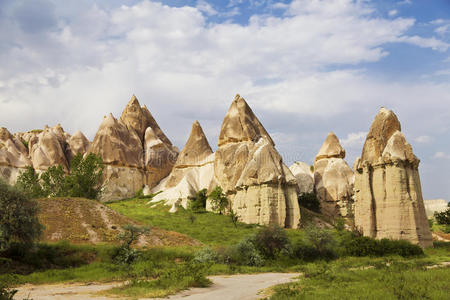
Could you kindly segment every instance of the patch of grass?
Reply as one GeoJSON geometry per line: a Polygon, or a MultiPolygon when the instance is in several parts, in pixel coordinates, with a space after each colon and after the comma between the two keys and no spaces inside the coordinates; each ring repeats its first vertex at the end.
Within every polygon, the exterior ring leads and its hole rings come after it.
{"type": "Polygon", "coordinates": [[[170,207],[160,204],[152,206],[147,204],[148,200],[135,198],[106,204],[111,208],[128,217],[148,225],[185,234],[205,244],[218,246],[221,245],[230,245],[239,242],[243,237],[256,232],[260,226],[240,223],[235,227],[230,217],[225,215],[221,215],[208,212],[198,213],[195,214],[195,222],[192,222],[190,217],[193,213],[180,207],[176,213],[169,213],[170,207]]]}
{"type": "Polygon", "coordinates": [[[405,259],[396,257],[388,258],[348,258],[329,263],[320,262],[312,263],[302,266],[299,271],[303,272],[304,276],[297,282],[278,286],[273,289],[274,293],[270,299],[389,299],[447,299],[450,292],[450,272],[448,268],[428,269],[424,268],[422,259],[405,259]]]}

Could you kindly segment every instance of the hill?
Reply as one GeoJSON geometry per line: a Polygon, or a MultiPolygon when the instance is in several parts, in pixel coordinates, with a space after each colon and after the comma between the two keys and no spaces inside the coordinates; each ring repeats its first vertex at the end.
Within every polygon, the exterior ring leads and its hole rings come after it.
{"type": "MultiPolygon", "coordinates": [[[[45,227],[41,240],[45,242],[53,242],[64,240],[77,244],[84,243],[96,244],[105,243],[117,243],[116,237],[122,230],[122,226],[127,224],[142,225],[138,222],[131,219],[107,207],[96,201],[82,198],[47,198],[38,200],[40,208],[39,216],[39,220],[45,227]]],[[[139,240],[138,245],[144,247],[167,246],[196,245],[201,244],[192,238],[180,233],[161,229],[156,227],[151,227],[150,232],[139,240]]]]}

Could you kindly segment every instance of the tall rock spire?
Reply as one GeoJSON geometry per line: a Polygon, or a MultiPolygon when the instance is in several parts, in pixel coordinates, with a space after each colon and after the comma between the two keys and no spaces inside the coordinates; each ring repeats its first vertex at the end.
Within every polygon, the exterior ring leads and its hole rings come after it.
{"type": "Polygon", "coordinates": [[[419,160],[413,153],[411,146],[400,131],[401,127],[397,117],[392,111],[381,108],[370,128],[361,156],[355,164],[356,171],[355,190],[355,224],[365,235],[377,238],[386,238],[407,240],[425,247],[432,245],[432,239],[427,220],[423,201],[419,174],[418,170],[419,160]]]}

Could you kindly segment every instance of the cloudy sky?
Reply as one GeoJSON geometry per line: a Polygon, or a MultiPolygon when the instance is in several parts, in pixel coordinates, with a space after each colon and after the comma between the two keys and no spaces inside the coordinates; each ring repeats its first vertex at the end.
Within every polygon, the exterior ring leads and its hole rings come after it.
{"type": "Polygon", "coordinates": [[[165,132],[178,147],[183,148],[193,120],[199,119],[214,149],[223,118],[235,94],[239,93],[245,98],[273,138],[287,163],[297,160],[312,163],[315,155],[329,131],[335,131],[346,149],[349,165],[360,154],[365,136],[375,115],[381,106],[394,110],[402,124],[402,130],[421,161],[420,170],[425,198],[450,198],[450,0],[291,0],[282,1],[260,0],[185,1],[51,0],[0,0],[0,123],[12,132],[29,130],[59,123],[69,132],[81,129],[91,140],[104,116],[111,111],[117,118],[133,93],[149,108],[165,132]]]}

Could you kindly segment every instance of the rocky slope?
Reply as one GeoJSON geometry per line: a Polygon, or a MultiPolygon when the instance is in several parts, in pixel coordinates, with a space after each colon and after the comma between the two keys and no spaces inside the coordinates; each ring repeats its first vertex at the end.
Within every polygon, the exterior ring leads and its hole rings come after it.
{"type": "Polygon", "coordinates": [[[419,160],[414,154],[412,148],[401,131],[400,123],[397,117],[392,111],[381,108],[372,124],[364,145],[361,156],[355,164],[356,171],[355,190],[355,225],[362,231],[364,235],[379,238],[404,239],[425,247],[432,245],[432,239],[427,220],[422,195],[420,179],[418,170],[419,160]]]}

